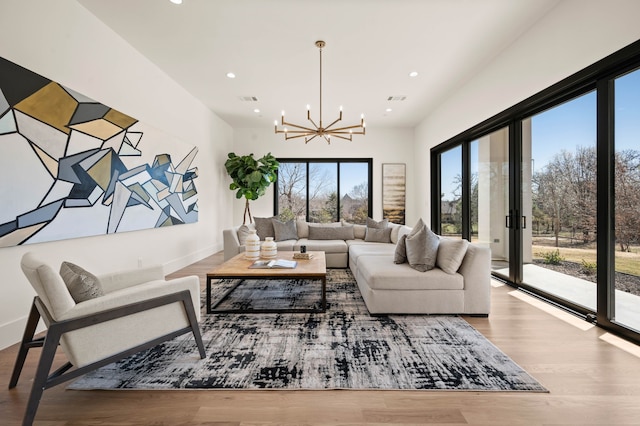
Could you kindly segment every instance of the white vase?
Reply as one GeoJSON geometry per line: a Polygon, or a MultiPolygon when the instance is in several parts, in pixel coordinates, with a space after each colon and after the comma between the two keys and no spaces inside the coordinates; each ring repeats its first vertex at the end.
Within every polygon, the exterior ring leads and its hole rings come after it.
{"type": "Polygon", "coordinates": [[[277,257],[277,243],[273,239],[273,237],[266,237],[262,245],[261,257],[267,259],[273,259],[277,257]]]}
{"type": "Polygon", "coordinates": [[[250,230],[249,234],[246,238],[245,243],[245,258],[253,260],[256,260],[260,258],[260,240],[257,234],[256,230],[250,230]]]}

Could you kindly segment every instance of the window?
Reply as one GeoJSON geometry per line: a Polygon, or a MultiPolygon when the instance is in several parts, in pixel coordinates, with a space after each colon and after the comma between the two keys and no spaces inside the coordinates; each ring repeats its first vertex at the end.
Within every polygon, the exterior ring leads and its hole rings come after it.
{"type": "Polygon", "coordinates": [[[372,211],[372,159],[277,159],[280,163],[276,185],[275,211],[280,220],[301,219],[317,223],[335,222],[342,219],[351,223],[365,224],[372,211]]]}

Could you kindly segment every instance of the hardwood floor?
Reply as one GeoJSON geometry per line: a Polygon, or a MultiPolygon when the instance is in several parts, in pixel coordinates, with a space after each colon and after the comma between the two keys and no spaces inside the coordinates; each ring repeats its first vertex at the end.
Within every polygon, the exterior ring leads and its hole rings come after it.
{"type": "MultiPolygon", "coordinates": [[[[640,425],[640,348],[508,287],[496,284],[492,289],[492,311],[489,318],[465,318],[478,330],[549,389],[550,393],[394,391],[201,391],[66,391],[64,384],[45,391],[34,424],[50,426],[94,425],[272,425],[402,424],[459,425],[640,425]]],[[[7,388],[17,349],[15,345],[0,352],[0,425],[20,425],[40,349],[32,349],[16,389],[7,388]]],[[[206,271],[223,260],[217,253],[169,276],[199,275],[204,288],[206,271]]],[[[61,365],[64,359],[63,355],[58,358],[61,365]]]]}

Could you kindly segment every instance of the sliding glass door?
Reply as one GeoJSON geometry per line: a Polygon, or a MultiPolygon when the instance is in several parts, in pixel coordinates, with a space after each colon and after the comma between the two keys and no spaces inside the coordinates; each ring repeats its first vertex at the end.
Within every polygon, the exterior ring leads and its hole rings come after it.
{"type": "Polygon", "coordinates": [[[614,297],[614,310],[611,320],[621,325],[640,331],[640,69],[617,78],[614,82],[615,103],[614,176],[614,200],[615,245],[611,248],[615,265],[613,299],[614,297]]]}
{"type": "Polygon", "coordinates": [[[509,135],[508,128],[504,128],[470,142],[469,204],[470,218],[469,236],[471,241],[490,247],[492,255],[492,270],[497,274],[507,278],[511,276],[509,269],[510,250],[509,233],[509,171],[509,135]]]}
{"type": "Polygon", "coordinates": [[[525,119],[522,123],[522,200],[523,222],[522,238],[523,266],[523,283],[595,313],[596,307],[596,257],[597,253],[596,230],[597,193],[596,188],[596,92],[592,91],[525,119]]]}
{"type": "Polygon", "coordinates": [[[432,228],[444,235],[464,238],[492,249],[492,274],[516,287],[526,290],[567,309],[600,326],[640,343],[640,41],[620,51],[469,129],[433,148],[431,152],[432,210],[432,228]]]}

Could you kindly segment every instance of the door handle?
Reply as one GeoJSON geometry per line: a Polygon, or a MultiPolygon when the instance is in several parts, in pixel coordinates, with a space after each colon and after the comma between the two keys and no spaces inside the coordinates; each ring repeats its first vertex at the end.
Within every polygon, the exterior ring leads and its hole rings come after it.
{"type": "Polygon", "coordinates": [[[513,228],[512,227],[512,211],[510,210],[508,215],[505,218],[505,227],[509,229],[513,228]]]}
{"type": "Polygon", "coordinates": [[[527,221],[526,216],[522,216],[522,229],[526,229],[527,225],[527,221]]]}

